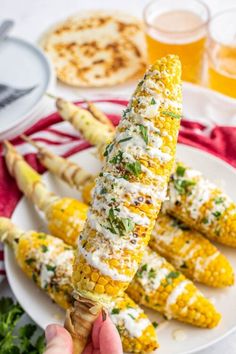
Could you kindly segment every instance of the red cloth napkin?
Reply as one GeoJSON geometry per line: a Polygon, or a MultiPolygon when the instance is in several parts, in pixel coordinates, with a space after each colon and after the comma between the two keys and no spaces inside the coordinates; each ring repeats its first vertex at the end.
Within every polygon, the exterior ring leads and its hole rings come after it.
{"type": "MultiPolygon", "coordinates": [[[[222,126],[215,126],[211,129],[207,126],[184,118],[181,123],[181,128],[179,136],[179,142],[188,145],[204,150],[226,161],[236,168],[236,127],[222,126]]],[[[67,122],[63,122],[57,112],[42,119],[24,133],[37,141],[44,143],[50,149],[55,151],[66,157],[83,150],[89,147],[89,144],[80,137],[67,122]]],[[[2,146],[0,146],[0,216],[10,217],[22,195],[17,186],[14,179],[9,174],[3,156],[2,146]]],[[[31,152],[31,148],[18,137],[11,141],[24,155],[28,163],[40,173],[44,172],[44,168],[37,160],[35,153],[31,152]]],[[[117,104],[121,108],[127,105],[127,101],[115,99],[117,100],[98,100],[95,102],[109,102],[109,105],[115,105],[117,111],[117,104]]],[[[4,274],[3,251],[0,244],[0,281],[4,274]]],[[[120,116],[114,114],[108,116],[116,126],[118,124],[120,116]]]]}

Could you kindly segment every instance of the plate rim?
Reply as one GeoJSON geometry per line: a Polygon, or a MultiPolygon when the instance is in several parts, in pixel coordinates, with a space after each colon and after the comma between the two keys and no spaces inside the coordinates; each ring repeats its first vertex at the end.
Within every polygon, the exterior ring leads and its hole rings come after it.
{"type": "MultiPolygon", "coordinates": [[[[210,347],[221,341],[231,334],[236,331],[236,319],[235,321],[235,325],[230,329],[217,337],[217,338],[197,347],[197,348],[181,352],[181,354],[193,354],[210,347]]],[[[236,175],[236,169],[227,162],[212,154],[201,149],[184,144],[178,143],[182,148],[192,151],[196,151],[201,154],[205,155],[212,160],[216,160],[232,173],[236,175]]],[[[4,244],[5,260],[7,278],[11,289],[17,300],[26,311],[27,314],[41,327],[41,326],[35,318],[28,313],[24,306],[18,298],[14,291],[13,292],[14,287],[13,282],[13,277],[9,277],[10,271],[9,252],[12,252],[11,248],[8,245],[4,244]]],[[[11,217],[12,219],[19,203],[19,202],[18,203],[11,217]]],[[[70,158],[80,154],[80,152],[71,155],[70,158]]],[[[50,172],[46,171],[42,174],[50,174],[50,172]]],[[[93,149],[93,147],[90,147],[85,150],[93,149]]],[[[22,196],[20,201],[26,197],[22,196]]]]}
{"type": "MultiPolygon", "coordinates": [[[[28,119],[29,121],[29,126],[32,122],[33,121],[29,119],[32,114],[38,109],[47,90],[52,87],[55,82],[55,75],[52,64],[49,59],[47,55],[44,53],[42,49],[33,43],[22,38],[17,36],[10,36],[5,40],[8,40],[22,44],[28,48],[32,50],[43,60],[48,72],[48,76],[46,88],[44,92],[42,92],[41,96],[33,107],[17,121],[16,122],[12,122],[12,124],[8,125],[8,127],[0,132],[0,138],[1,140],[6,139],[6,135],[11,133],[9,131],[14,129],[18,126],[22,124],[28,119]]],[[[27,127],[27,123],[24,127],[25,130],[27,127]]]]}

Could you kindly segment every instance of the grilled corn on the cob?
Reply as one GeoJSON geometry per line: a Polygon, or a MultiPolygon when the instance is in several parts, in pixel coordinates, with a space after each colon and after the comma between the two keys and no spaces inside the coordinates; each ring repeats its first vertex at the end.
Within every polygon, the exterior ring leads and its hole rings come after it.
{"type": "MultiPolygon", "coordinates": [[[[9,219],[0,218],[0,239],[10,244],[14,251],[17,262],[26,275],[31,279],[43,290],[50,296],[52,300],[65,309],[69,308],[72,302],[72,298],[71,294],[72,290],[72,273],[74,257],[74,253],[73,249],[62,241],[52,236],[43,233],[39,233],[32,231],[28,232],[24,232],[13,225],[9,219]]],[[[157,347],[157,342],[155,330],[147,317],[141,308],[137,305],[125,294],[122,297],[114,299],[108,310],[112,320],[119,330],[123,346],[124,351],[137,353],[151,351],[157,347]]]]}
{"type": "Polygon", "coordinates": [[[79,233],[82,229],[87,216],[87,212],[88,208],[87,205],[72,198],[61,198],[48,191],[41,179],[41,177],[22,157],[9,142],[5,142],[6,152],[5,157],[8,169],[10,173],[15,179],[20,190],[45,214],[50,232],[54,235],[59,237],[69,244],[73,244],[76,242],[79,233]]]}
{"type": "Polygon", "coordinates": [[[168,318],[173,318],[199,327],[212,328],[217,325],[221,317],[216,311],[212,303],[202,295],[191,281],[186,279],[185,276],[175,269],[171,264],[154,252],[147,248],[144,254],[141,267],[127,289],[127,293],[138,303],[151,308],[163,314],[168,318]]]}
{"type": "Polygon", "coordinates": [[[78,255],[75,262],[73,279],[76,292],[88,299],[105,303],[123,292],[134,275],[141,261],[144,249],[149,239],[158,211],[165,196],[166,187],[173,163],[180,120],[182,101],[180,81],[180,61],[174,56],[169,56],[156,62],[146,74],[144,80],[140,82],[119,125],[113,142],[106,147],[106,162],[102,172],[97,179],[94,194],[94,198],[83,230],[78,245],[78,255]]]}
{"type": "MultiPolygon", "coordinates": [[[[212,304],[199,293],[194,285],[189,281],[163,258],[159,256],[148,248],[144,253],[144,257],[137,273],[133,281],[129,286],[127,292],[140,303],[158,311],[167,317],[172,318],[198,326],[203,327],[214,327],[218,322],[220,318],[212,304]]],[[[9,243],[13,248],[18,262],[20,266],[30,279],[32,277],[38,286],[46,291],[54,301],[64,308],[67,308],[71,302],[71,279],[74,254],[71,247],[67,245],[62,241],[52,236],[43,233],[39,233],[32,231],[28,232],[24,232],[12,224],[10,219],[0,218],[0,238],[9,243]]],[[[134,307],[130,299],[121,297],[108,306],[111,315],[121,315],[113,318],[115,323],[119,325],[120,322],[129,312],[128,308],[130,304],[134,307]]],[[[145,319],[145,315],[137,308],[134,315],[140,319],[137,331],[141,336],[134,336],[134,342],[144,340],[143,344],[146,348],[154,344],[152,331],[147,333],[146,342],[142,334],[142,324],[147,323],[146,331],[148,326],[148,321],[141,319],[145,319]]],[[[124,334],[127,329],[123,328],[121,333],[124,334]]],[[[126,351],[130,343],[130,339],[126,345],[126,351]]],[[[137,349],[137,343],[131,346],[137,349]]],[[[132,315],[133,310],[129,311],[132,315]]],[[[144,346],[140,349],[144,350],[144,346]]]]}
{"type": "Polygon", "coordinates": [[[218,251],[218,249],[208,240],[196,231],[190,229],[184,224],[166,214],[160,213],[153,230],[149,244],[150,247],[168,260],[173,265],[190,279],[197,281],[209,286],[218,287],[223,287],[233,285],[234,281],[234,272],[232,267],[226,257],[218,251]]]}
{"type": "MultiPolygon", "coordinates": [[[[67,321],[71,334],[75,333],[75,325],[78,329],[82,319],[77,319],[80,312],[80,306],[84,301],[88,301],[88,314],[95,307],[111,302],[114,297],[122,294],[134,276],[140,263],[162,201],[165,197],[168,180],[173,164],[181,115],[182,103],[181,80],[181,64],[176,56],[168,56],[157,61],[146,73],[144,79],[139,83],[118,127],[113,142],[108,145],[105,152],[106,160],[102,172],[97,179],[92,202],[84,228],[80,236],[77,255],[75,260],[73,273],[74,295],[77,300],[73,308],[67,312],[67,321]]],[[[74,343],[82,352],[85,342],[74,336],[74,343]]]]}
{"type": "Polygon", "coordinates": [[[182,163],[178,162],[169,184],[169,199],[164,204],[165,209],[170,213],[190,226],[201,232],[210,239],[232,247],[236,247],[236,204],[214,184],[204,178],[200,172],[186,166],[182,163]]]}

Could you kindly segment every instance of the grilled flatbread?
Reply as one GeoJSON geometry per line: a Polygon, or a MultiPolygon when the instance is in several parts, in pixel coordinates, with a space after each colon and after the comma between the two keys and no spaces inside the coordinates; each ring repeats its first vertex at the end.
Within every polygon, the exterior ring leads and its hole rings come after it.
{"type": "Polygon", "coordinates": [[[58,79],[67,84],[79,87],[94,87],[114,85],[125,81],[139,74],[146,67],[146,52],[145,39],[141,23],[136,18],[129,15],[117,12],[101,11],[83,11],[77,15],[69,18],[51,29],[43,38],[41,44],[51,59],[55,67],[58,79]]]}

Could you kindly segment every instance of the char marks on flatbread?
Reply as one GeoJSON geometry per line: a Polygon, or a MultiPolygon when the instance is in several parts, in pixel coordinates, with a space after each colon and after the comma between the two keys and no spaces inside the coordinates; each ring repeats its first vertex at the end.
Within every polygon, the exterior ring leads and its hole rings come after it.
{"type": "Polygon", "coordinates": [[[101,11],[86,11],[74,16],[59,24],[49,31],[44,37],[42,41],[42,46],[51,59],[55,67],[58,79],[67,84],[80,87],[104,86],[113,85],[123,82],[139,74],[146,67],[146,52],[145,39],[141,23],[135,18],[127,14],[101,11]]]}

